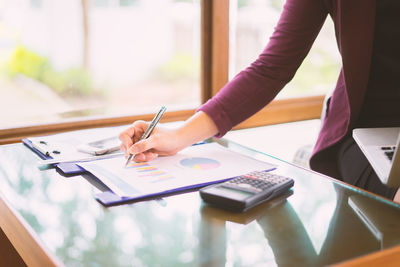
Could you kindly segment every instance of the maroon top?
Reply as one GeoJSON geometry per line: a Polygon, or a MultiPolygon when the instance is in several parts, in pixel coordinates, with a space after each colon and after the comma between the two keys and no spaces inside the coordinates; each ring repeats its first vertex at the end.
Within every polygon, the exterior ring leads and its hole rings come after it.
{"type": "Polygon", "coordinates": [[[339,178],[336,168],[336,144],[352,129],[360,111],[368,81],[373,41],[373,34],[375,14],[375,0],[287,0],[276,28],[267,46],[255,62],[241,72],[222,89],[219,93],[198,109],[208,114],[216,124],[219,130],[218,138],[222,136],[234,126],[251,116],[270,102],[277,94],[292,78],[310,49],[328,14],[330,15],[334,23],[337,42],[342,58],[342,68],[323,121],[310,163],[311,167],[315,170],[339,178]]]}

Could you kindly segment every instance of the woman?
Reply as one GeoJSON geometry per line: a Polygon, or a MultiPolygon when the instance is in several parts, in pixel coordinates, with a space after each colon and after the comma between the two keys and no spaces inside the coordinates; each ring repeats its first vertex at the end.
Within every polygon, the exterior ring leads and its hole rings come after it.
{"type": "Polygon", "coordinates": [[[132,144],[132,137],[136,142],[147,126],[145,122],[138,121],[120,135],[122,151],[135,154],[135,161],[149,161],[160,155],[172,155],[187,146],[211,136],[221,137],[234,126],[252,115],[269,103],[292,77],[309,51],[327,16],[331,17],[335,26],[336,37],[343,64],[335,89],[327,104],[321,129],[310,162],[312,169],[389,198],[400,202],[400,193],[396,194],[398,188],[390,188],[382,184],[351,137],[352,128],[364,127],[400,126],[400,108],[395,108],[400,102],[400,92],[396,78],[400,76],[400,15],[400,0],[287,0],[277,26],[266,47],[257,60],[223,87],[218,94],[198,109],[196,113],[180,127],[172,130],[156,129],[149,139],[132,144]]]}

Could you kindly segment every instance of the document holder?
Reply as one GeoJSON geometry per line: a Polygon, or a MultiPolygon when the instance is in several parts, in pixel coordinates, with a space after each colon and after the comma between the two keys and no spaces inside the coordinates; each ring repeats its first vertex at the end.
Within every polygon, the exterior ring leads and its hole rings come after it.
{"type": "MultiPolygon", "coordinates": [[[[79,174],[86,173],[86,170],[74,163],[73,163],[67,162],[69,163],[57,163],[52,165],[56,168],[56,170],[67,176],[77,175],[79,174]]],[[[33,146],[31,141],[28,139],[22,139],[22,143],[34,152],[42,159],[47,160],[52,158],[46,155],[45,155],[38,150],[33,146]]]]}
{"type": "MultiPolygon", "coordinates": [[[[153,193],[133,195],[134,196],[121,196],[115,193],[104,184],[100,179],[77,164],[78,163],[69,162],[67,163],[57,163],[53,164],[57,171],[66,176],[70,176],[84,174],[97,180],[101,183],[104,191],[96,194],[94,196],[97,201],[106,207],[146,200],[159,198],[179,193],[191,192],[205,186],[226,181],[227,181],[236,177],[224,178],[206,182],[202,182],[174,188],[168,190],[160,191],[153,193]]],[[[23,139],[22,141],[24,145],[25,145],[34,152],[42,159],[51,159],[51,157],[45,155],[34,147],[29,139],[23,139]]],[[[266,171],[271,171],[276,169],[275,165],[270,164],[271,167],[267,167],[266,171]]],[[[204,144],[207,142],[198,142],[200,143],[194,144],[194,146],[204,144]]]]}
{"type": "Polygon", "coordinates": [[[117,195],[113,192],[111,190],[102,192],[95,195],[95,199],[100,203],[105,206],[113,206],[142,200],[153,199],[159,198],[175,194],[180,193],[190,192],[205,186],[226,181],[232,179],[232,178],[227,178],[216,181],[205,183],[192,185],[190,186],[182,187],[164,191],[151,194],[137,196],[127,197],[121,197],[117,195]]]}

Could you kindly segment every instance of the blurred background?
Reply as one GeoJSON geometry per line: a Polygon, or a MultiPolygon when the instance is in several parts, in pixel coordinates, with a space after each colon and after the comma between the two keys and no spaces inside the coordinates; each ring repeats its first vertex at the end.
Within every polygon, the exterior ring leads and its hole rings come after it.
{"type": "MultiPolygon", "coordinates": [[[[169,110],[190,109],[200,105],[200,8],[201,0],[0,0],[0,128],[55,122],[69,118],[100,115],[115,116],[148,113],[153,113],[162,105],[168,106],[169,110]]],[[[232,0],[230,4],[230,61],[229,66],[230,78],[254,61],[267,43],[284,4],[284,0],[232,0]]],[[[278,97],[283,98],[323,94],[332,88],[338,74],[340,64],[332,24],[328,20],[316,43],[295,78],[278,97]]]]}

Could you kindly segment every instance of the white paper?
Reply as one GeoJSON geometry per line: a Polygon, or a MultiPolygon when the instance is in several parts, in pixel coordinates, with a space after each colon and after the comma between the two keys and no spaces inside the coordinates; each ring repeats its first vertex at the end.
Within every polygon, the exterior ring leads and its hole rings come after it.
{"type": "Polygon", "coordinates": [[[188,147],[177,154],[173,156],[161,157],[149,162],[139,163],[131,162],[125,169],[125,158],[119,157],[90,162],[79,163],[79,165],[97,177],[115,193],[121,197],[128,196],[132,197],[137,196],[143,196],[189,186],[222,180],[258,170],[268,170],[273,169],[275,165],[257,160],[230,150],[216,143],[205,144],[188,147]]]}

